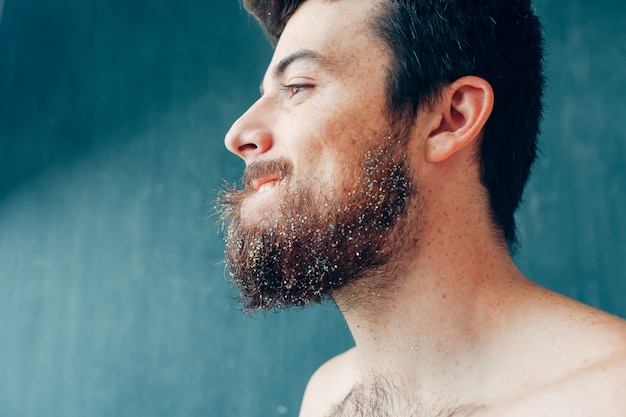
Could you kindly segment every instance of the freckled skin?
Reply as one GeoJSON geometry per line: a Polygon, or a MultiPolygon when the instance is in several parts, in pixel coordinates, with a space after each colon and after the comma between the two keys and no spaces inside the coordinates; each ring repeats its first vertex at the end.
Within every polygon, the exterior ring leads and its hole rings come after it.
{"type": "MultiPolygon", "coordinates": [[[[246,309],[283,309],[322,301],[353,282],[369,278],[370,295],[380,296],[380,291],[386,286],[385,277],[399,251],[401,239],[393,238],[396,233],[411,235],[401,214],[416,194],[408,178],[404,155],[396,154],[387,149],[368,150],[363,162],[362,173],[352,189],[346,188],[347,192],[332,200],[313,195],[307,188],[284,187],[283,203],[277,208],[278,216],[275,220],[250,226],[245,223],[241,201],[245,198],[253,198],[248,191],[230,191],[223,195],[224,217],[228,219],[227,246],[227,266],[233,282],[238,286],[246,309]]],[[[292,174],[288,174],[281,182],[286,183],[292,174]]]]}
{"type": "Polygon", "coordinates": [[[355,341],[355,347],[322,366],[308,382],[300,417],[383,416],[626,416],[626,326],[623,321],[532,284],[515,266],[502,239],[494,231],[487,195],[475,157],[482,132],[494,103],[493,91],[486,81],[469,75],[449,84],[431,108],[421,108],[415,121],[389,120],[384,113],[386,69],[390,61],[388,50],[370,34],[367,18],[378,0],[307,0],[289,19],[263,81],[263,96],[236,122],[226,136],[226,147],[246,161],[251,182],[267,174],[278,184],[268,192],[230,190],[222,195],[230,277],[240,288],[246,308],[281,309],[332,298],[344,315],[355,341]],[[281,72],[275,69],[295,55],[307,57],[292,60],[281,72]]]}
{"type": "MultiPolygon", "coordinates": [[[[380,108],[385,92],[379,88],[385,80],[383,69],[388,61],[388,55],[370,43],[370,34],[362,28],[363,15],[349,19],[344,33],[351,42],[369,45],[366,59],[349,44],[320,36],[299,41],[297,46],[280,43],[263,82],[263,96],[233,126],[225,139],[230,149],[240,154],[255,171],[265,162],[284,157],[289,163],[288,175],[280,181],[280,203],[276,205],[276,198],[252,192],[233,192],[222,195],[225,206],[224,217],[229,219],[227,258],[230,274],[242,291],[244,304],[249,308],[279,309],[321,301],[354,279],[381,274],[381,266],[388,263],[400,252],[392,235],[405,228],[398,215],[391,225],[385,219],[392,213],[401,213],[416,190],[409,177],[405,148],[409,139],[401,122],[390,121],[380,108]],[[325,60],[302,60],[293,62],[277,80],[272,68],[287,57],[302,50],[313,50],[322,53],[325,60]],[[286,95],[281,86],[300,82],[312,85],[295,95],[286,95]],[[347,66],[352,70],[340,72],[335,69],[347,66]],[[250,146],[247,142],[259,142],[263,146],[250,146]],[[370,75],[372,67],[378,70],[370,75]]],[[[314,23],[323,27],[330,23],[324,20],[314,23]]],[[[410,236],[412,231],[406,229],[401,235],[410,236]]]]}

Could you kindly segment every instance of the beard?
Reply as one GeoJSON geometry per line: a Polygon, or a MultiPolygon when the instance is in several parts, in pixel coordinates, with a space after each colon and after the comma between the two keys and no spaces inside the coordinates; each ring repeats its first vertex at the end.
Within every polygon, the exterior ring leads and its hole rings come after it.
{"type": "Polygon", "coordinates": [[[223,224],[226,247],[226,266],[231,280],[239,290],[242,307],[247,312],[258,310],[273,311],[319,303],[335,297],[343,289],[367,278],[373,279],[370,286],[380,290],[394,262],[398,260],[411,233],[406,233],[409,203],[417,191],[410,181],[410,171],[405,150],[409,135],[398,130],[395,134],[388,135],[375,147],[366,151],[355,165],[351,184],[344,183],[343,189],[327,197],[298,182],[285,186],[294,177],[291,162],[284,160],[254,163],[245,169],[244,184],[249,184],[243,191],[231,186],[222,191],[218,200],[220,217],[223,224]],[[265,173],[278,174],[280,179],[280,198],[276,212],[257,224],[246,224],[241,215],[243,201],[254,193],[249,185],[250,180],[265,173]]]}

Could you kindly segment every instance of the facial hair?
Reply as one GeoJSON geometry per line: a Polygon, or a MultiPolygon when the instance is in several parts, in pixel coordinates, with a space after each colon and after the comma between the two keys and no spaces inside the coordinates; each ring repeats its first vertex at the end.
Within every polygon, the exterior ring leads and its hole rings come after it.
{"type": "Polygon", "coordinates": [[[260,310],[273,311],[323,302],[348,285],[368,277],[383,276],[387,268],[400,253],[406,234],[402,231],[410,201],[417,191],[412,184],[405,150],[408,139],[405,134],[398,132],[383,138],[375,148],[368,150],[355,165],[351,183],[345,183],[342,192],[336,192],[330,197],[315,193],[308,187],[294,181],[293,168],[289,160],[279,160],[250,165],[243,176],[245,184],[264,173],[278,174],[280,178],[280,202],[269,220],[250,225],[241,218],[242,202],[254,192],[249,188],[240,191],[232,186],[222,191],[218,200],[226,245],[226,265],[230,278],[241,294],[239,299],[245,312],[260,310]]]}

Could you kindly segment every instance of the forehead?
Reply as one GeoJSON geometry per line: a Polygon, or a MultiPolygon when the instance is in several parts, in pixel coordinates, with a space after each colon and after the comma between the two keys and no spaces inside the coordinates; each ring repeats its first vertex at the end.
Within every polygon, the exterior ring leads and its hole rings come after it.
{"type": "Polygon", "coordinates": [[[337,64],[353,64],[355,59],[380,58],[381,52],[381,43],[375,40],[368,21],[372,18],[373,8],[379,0],[306,0],[296,11],[287,23],[276,46],[275,52],[270,67],[277,65],[284,58],[301,50],[315,51],[325,58],[337,64]]]}

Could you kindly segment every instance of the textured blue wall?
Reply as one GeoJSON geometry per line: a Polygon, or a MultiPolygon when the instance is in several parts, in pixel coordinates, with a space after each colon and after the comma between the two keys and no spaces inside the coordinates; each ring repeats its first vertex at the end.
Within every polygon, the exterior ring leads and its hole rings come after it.
{"type": "MultiPolygon", "coordinates": [[[[317,366],[352,343],[341,316],[332,306],[243,318],[236,307],[221,264],[223,248],[212,214],[212,201],[223,179],[238,180],[243,164],[223,149],[222,139],[230,124],[258,96],[258,84],[272,51],[260,31],[235,0],[193,1],[131,0],[6,0],[0,24],[0,416],[75,417],[201,416],[238,417],[295,416],[306,380],[317,366]]],[[[535,3],[547,29],[549,91],[543,134],[543,156],[537,166],[519,218],[523,245],[517,262],[535,281],[626,318],[626,183],[624,117],[626,113],[626,7],[620,0],[572,1],[541,0],[535,3]]]]}

